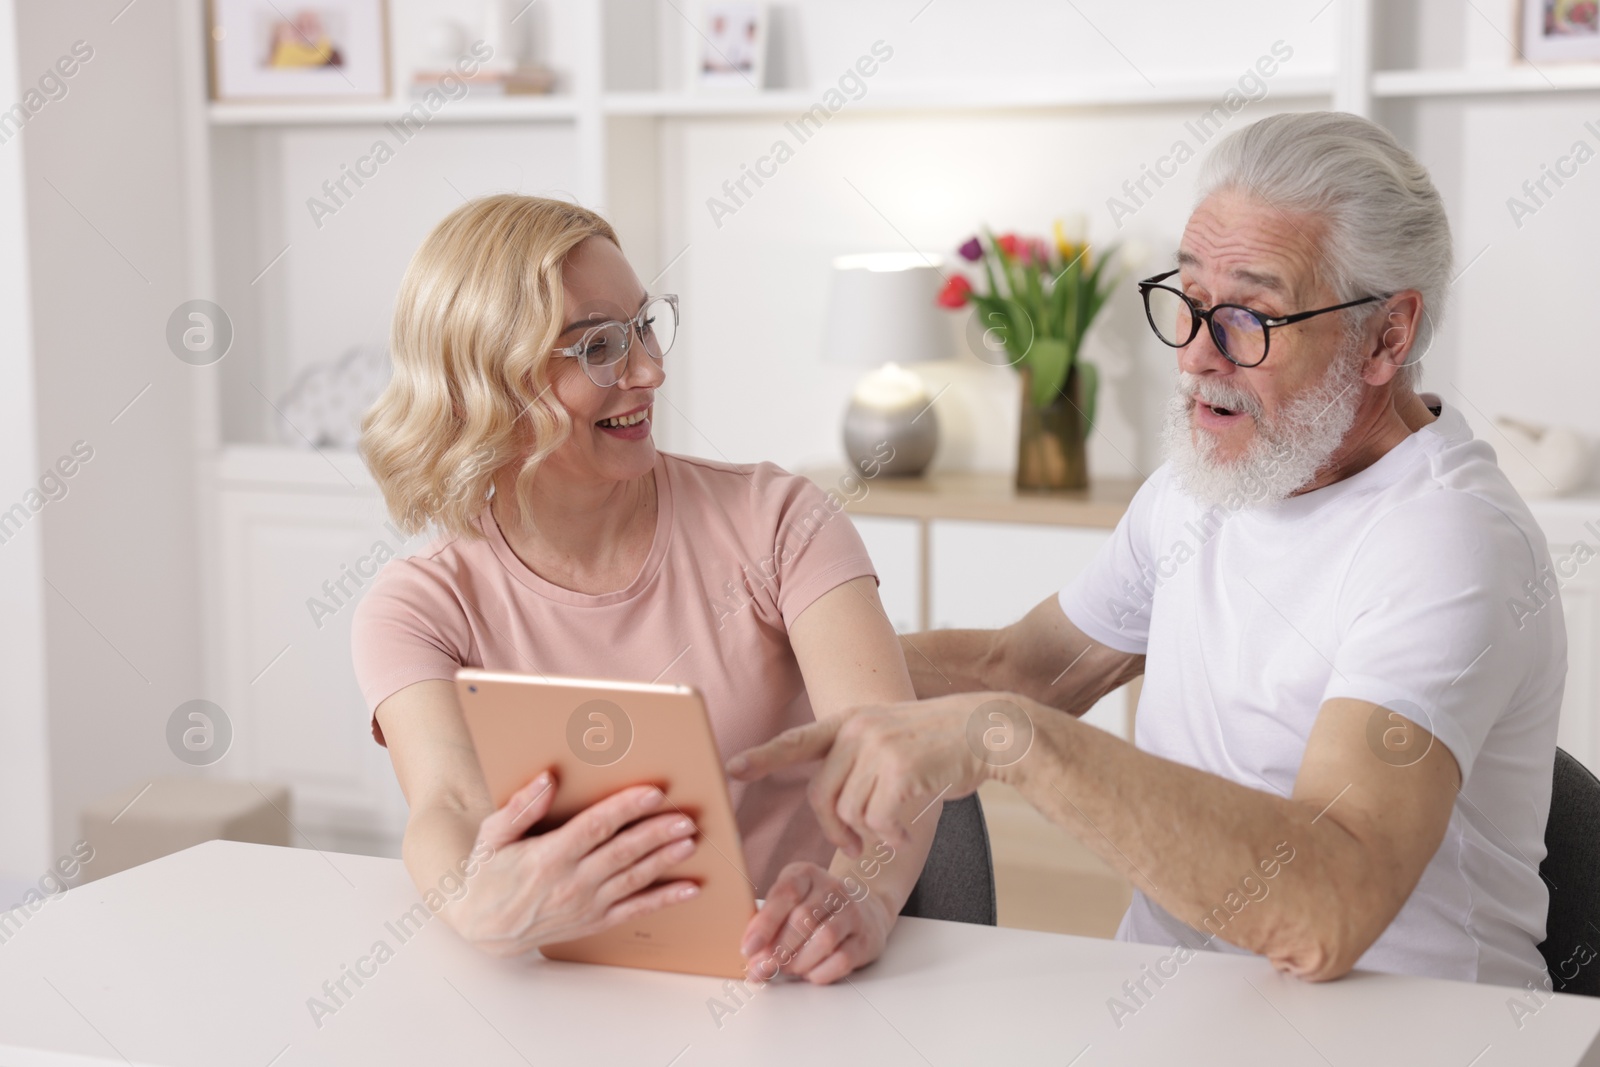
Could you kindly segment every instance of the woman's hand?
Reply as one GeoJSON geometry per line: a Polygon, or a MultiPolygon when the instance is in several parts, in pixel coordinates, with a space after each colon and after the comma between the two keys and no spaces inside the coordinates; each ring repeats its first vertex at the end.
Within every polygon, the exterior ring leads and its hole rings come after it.
{"type": "Polygon", "coordinates": [[[913,825],[927,815],[937,821],[936,801],[957,799],[970,794],[997,768],[1019,761],[1032,743],[1032,721],[1022,706],[1026,698],[980,692],[880,707],[863,708],[790,730],[728,761],[728,773],[739,780],[755,780],[783,767],[823,758],[807,792],[826,837],[850,857],[860,856],[864,840],[885,840],[897,848],[910,847],[913,825]]]}
{"type": "Polygon", "coordinates": [[[497,957],[520,955],[540,945],[587,936],[694,896],[699,891],[694,882],[683,880],[654,885],[666,872],[693,854],[697,846],[693,822],[675,809],[656,815],[667,802],[659,789],[649,786],[626,789],[588,807],[554,830],[527,839],[522,835],[550,810],[558,787],[546,771],[481,821],[473,856],[492,849],[492,855],[471,874],[465,894],[441,912],[462,937],[497,957]]]}
{"type": "Polygon", "coordinates": [[[779,972],[821,985],[832,983],[881,956],[896,916],[889,914],[881,898],[856,879],[842,879],[812,862],[795,862],[784,867],[746,931],[740,950],[749,960],[747,974],[756,981],[769,981],[779,972]]]}

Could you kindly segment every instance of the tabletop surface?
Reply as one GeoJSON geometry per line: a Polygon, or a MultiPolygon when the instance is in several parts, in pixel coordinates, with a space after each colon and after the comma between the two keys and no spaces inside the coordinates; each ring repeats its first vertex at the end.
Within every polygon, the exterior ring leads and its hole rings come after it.
{"type": "Polygon", "coordinates": [[[802,472],[822,489],[836,492],[850,514],[927,519],[948,519],[1043,524],[1114,529],[1142,482],[1128,479],[1093,479],[1087,489],[1050,492],[1018,491],[1010,474],[987,472],[939,472],[917,477],[881,476],[869,479],[843,469],[821,469],[802,472]]]}
{"type": "Polygon", "coordinates": [[[0,1063],[13,1067],[107,1064],[273,1067],[372,1064],[635,1064],[658,1067],[728,1064],[1010,1065],[1205,1064],[1329,1067],[1430,1064],[1464,1067],[1600,1065],[1600,1000],[1545,994],[1532,1014],[1508,1006],[1534,1003],[1508,988],[1369,974],[1315,986],[1279,976],[1258,958],[1199,953],[1135,1002],[1123,990],[1170,951],[1159,947],[923,920],[902,920],[882,960],[831,988],[788,982],[731,994],[723,980],[547,961],[492,959],[464,944],[436,917],[407,928],[396,924],[420,899],[399,861],[217,841],[76,888],[8,926],[0,952],[0,1063]],[[337,1005],[323,989],[343,977],[337,1005]]]}

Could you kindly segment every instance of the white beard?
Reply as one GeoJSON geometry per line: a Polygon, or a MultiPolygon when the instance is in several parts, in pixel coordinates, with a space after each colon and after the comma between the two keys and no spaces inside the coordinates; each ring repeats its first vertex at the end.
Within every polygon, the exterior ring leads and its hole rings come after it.
{"type": "Polygon", "coordinates": [[[1259,400],[1232,385],[1181,371],[1167,408],[1162,433],[1163,447],[1179,488],[1206,507],[1219,506],[1232,510],[1276,504],[1309,484],[1327,466],[1353,424],[1362,398],[1360,364],[1347,350],[1334,360],[1321,380],[1287,403],[1276,419],[1263,420],[1259,400]],[[1229,461],[1220,458],[1218,440],[1210,431],[1192,426],[1191,409],[1196,399],[1255,418],[1255,433],[1243,454],[1229,461]]]}

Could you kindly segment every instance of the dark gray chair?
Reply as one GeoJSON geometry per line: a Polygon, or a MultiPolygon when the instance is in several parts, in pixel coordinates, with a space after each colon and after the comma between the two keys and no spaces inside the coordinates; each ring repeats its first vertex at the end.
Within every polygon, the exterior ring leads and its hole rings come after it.
{"type": "Polygon", "coordinates": [[[924,870],[900,914],[907,916],[996,926],[997,914],[992,855],[982,807],[977,794],[943,804],[934,841],[924,870]]]}
{"type": "Polygon", "coordinates": [[[1600,780],[1571,755],[1557,747],[1555,758],[1550,813],[1545,834],[1547,856],[1539,868],[1550,894],[1546,941],[1540,945],[1555,991],[1600,997],[1600,908],[1600,780]]]}

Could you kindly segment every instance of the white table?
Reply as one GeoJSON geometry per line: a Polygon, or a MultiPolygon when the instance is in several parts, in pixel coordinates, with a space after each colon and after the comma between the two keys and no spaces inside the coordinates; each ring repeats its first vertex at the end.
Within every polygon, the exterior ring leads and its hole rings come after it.
{"type": "Polygon", "coordinates": [[[106,1064],[285,1067],[314,1064],[635,1064],[657,1067],[721,1064],[1073,1064],[1336,1065],[1440,1064],[1455,1067],[1600,1065],[1600,1000],[1557,995],[1517,1028],[1504,988],[1366,974],[1318,986],[1283,978],[1255,958],[1200,954],[1117,1028],[1106,1003],[1165,950],[1089,939],[919,920],[903,920],[884,959],[849,981],[826,988],[783,982],[762,989],[717,1026],[707,1001],[724,995],[722,980],[530,960],[496,961],[464,945],[435,917],[403,943],[388,927],[420,899],[398,861],[214,841],[71,891],[45,905],[0,947],[0,1063],[12,1067],[106,1064]],[[334,1014],[314,1023],[306,1001],[382,939],[394,950],[334,1014]]]}

